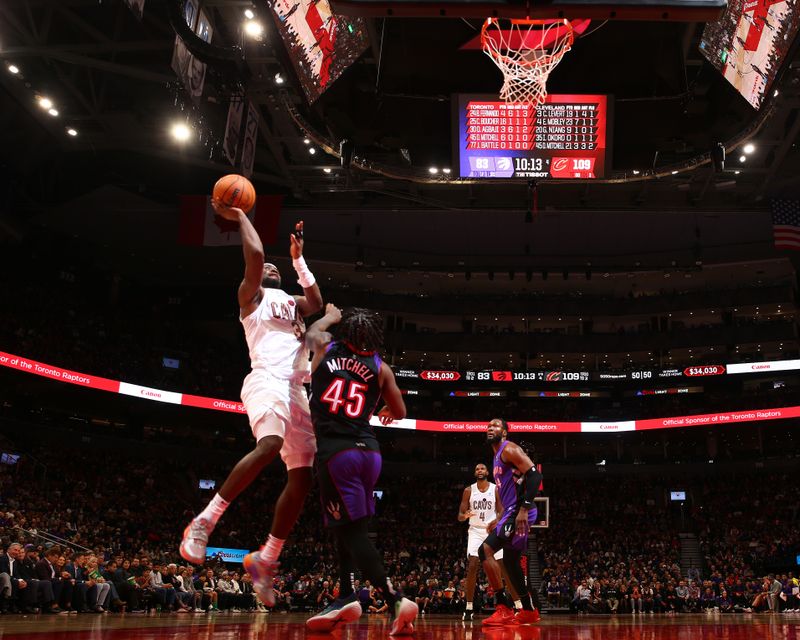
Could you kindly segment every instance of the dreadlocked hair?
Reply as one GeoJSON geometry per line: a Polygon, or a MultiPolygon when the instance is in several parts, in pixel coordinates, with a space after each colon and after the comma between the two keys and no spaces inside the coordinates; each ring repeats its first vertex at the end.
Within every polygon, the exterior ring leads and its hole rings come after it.
{"type": "Polygon", "coordinates": [[[358,351],[371,352],[377,351],[382,347],[384,342],[383,321],[379,313],[363,308],[352,307],[345,310],[342,315],[342,319],[338,326],[338,338],[345,342],[358,351]]]}

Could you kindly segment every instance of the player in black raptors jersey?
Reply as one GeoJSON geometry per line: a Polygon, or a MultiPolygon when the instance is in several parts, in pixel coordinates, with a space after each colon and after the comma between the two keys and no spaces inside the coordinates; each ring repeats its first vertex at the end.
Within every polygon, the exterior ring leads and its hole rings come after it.
{"type": "Polygon", "coordinates": [[[382,465],[380,450],[370,419],[382,396],[386,405],[378,414],[383,424],[406,417],[406,408],[392,371],[380,358],[377,350],[383,346],[383,322],[379,315],[365,309],[349,309],[343,315],[333,304],[327,304],[325,316],[311,326],[306,336],[308,347],[313,353],[310,409],[318,446],[315,462],[318,477],[325,524],[333,531],[340,570],[340,595],[331,605],[307,621],[308,628],[315,631],[329,631],[338,624],[354,621],[361,616],[362,610],[352,585],[352,573],[357,567],[376,588],[380,588],[393,618],[390,635],[406,635],[412,633],[418,607],[396,591],[388,578],[379,554],[368,536],[368,521],[374,514],[374,490],[382,465]],[[337,323],[336,340],[327,330],[337,323]]]}

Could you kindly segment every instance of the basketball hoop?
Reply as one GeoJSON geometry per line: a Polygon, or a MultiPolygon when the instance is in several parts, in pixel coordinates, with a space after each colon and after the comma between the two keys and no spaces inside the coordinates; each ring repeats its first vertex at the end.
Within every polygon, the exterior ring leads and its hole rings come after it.
{"type": "Polygon", "coordinates": [[[498,97],[507,102],[516,102],[538,105],[544,101],[547,95],[546,83],[551,72],[571,47],[574,40],[573,28],[568,20],[549,20],[515,19],[501,21],[496,18],[488,18],[484,24],[481,33],[481,41],[484,52],[488,54],[504,75],[504,83],[498,97]]]}

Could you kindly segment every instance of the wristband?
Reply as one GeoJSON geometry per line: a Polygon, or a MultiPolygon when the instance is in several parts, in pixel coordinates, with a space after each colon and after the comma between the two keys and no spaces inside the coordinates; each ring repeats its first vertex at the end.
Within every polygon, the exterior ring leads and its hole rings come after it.
{"type": "Polygon", "coordinates": [[[526,500],[521,503],[521,507],[529,511],[533,508],[534,504],[533,502],[529,501],[526,500]]]}
{"type": "Polygon", "coordinates": [[[298,282],[304,290],[311,287],[316,283],[315,278],[308,267],[303,257],[302,256],[296,259],[293,259],[292,264],[298,276],[298,282]]]}

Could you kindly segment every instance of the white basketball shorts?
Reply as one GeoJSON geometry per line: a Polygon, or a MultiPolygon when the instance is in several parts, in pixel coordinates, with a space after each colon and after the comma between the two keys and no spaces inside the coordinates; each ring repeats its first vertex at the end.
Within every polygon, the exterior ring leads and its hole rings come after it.
{"type": "Polygon", "coordinates": [[[316,442],[306,390],[301,383],[275,377],[263,370],[255,369],[245,378],[241,393],[242,401],[246,409],[253,434],[257,442],[267,436],[275,435],[283,439],[281,457],[288,470],[301,467],[311,467],[316,453],[316,442]]]}
{"type": "MultiPolygon", "coordinates": [[[[478,553],[481,546],[488,536],[488,533],[474,530],[471,527],[468,533],[468,538],[467,557],[478,557],[478,553]]],[[[503,559],[503,550],[501,549],[495,553],[495,558],[499,560],[503,559]]]]}

